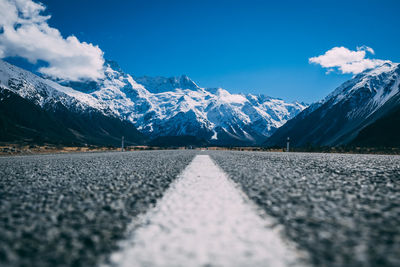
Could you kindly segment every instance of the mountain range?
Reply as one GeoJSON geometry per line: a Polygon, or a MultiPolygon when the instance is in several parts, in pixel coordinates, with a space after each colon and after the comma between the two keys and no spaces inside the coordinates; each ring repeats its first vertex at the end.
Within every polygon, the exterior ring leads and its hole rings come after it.
{"type": "Polygon", "coordinates": [[[222,88],[202,88],[186,75],[175,77],[137,77],[124,73],[115,61],[106,61],[104,65],[104,78],[97,81],[79,81],[53,80],[48,77],[40,77],[32,73],[0,60],[0,142],[17,142],[21,141],[33,143],[119,145],[123,135],[128,145],[150,144],[160,146],[193,144],[234,146],[245,145],[284,146],[289,136],[293,146],[303,147],[312,146],[400,146],[399,138],[400,134],[400,64],[387,62],[375,68],[364,71],[341,85],[324,99],[309,105],[298,102],[288,103],[280,99],[258,94],[233,94],[222,88]]]}
{"type": "Polygon", "coordinates": [[[124,135],[127,144],[141,144],[148,143],[150,139],[157,143],[183,136],[188,140],[198,140],[201,144],[231,145],[254,145],[262,142],[290,119],[306,108],[307,104],[296,102],[290,103],[263,95],[243,94],[232,94],[221,88],[202,88],[185,75],[171,78],[157,77],[134,77],[123,72],[116,62],[108,61],[104,64],[105,78],[97,81],[86,81],[76,82],[59,80],[55,81],[45,77],[41,77],[0,60],[0,122],[2,126],[0,133],[0,141],[7,142],[22,140],[33,142],[116,145],[124,135]]]}

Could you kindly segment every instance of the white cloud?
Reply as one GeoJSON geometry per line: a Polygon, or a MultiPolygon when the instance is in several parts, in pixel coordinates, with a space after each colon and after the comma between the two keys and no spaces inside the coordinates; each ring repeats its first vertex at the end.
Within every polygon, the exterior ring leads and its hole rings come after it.
{"type": "Polygon", "coordinates": [[[366,58],[367,52],[373,54],[375,53],[373,49],[367,46],[360,46],[362,47],[357,47],[357,51],[352,51],[347,48],[343,47],[335,47],[329,50],[322,55],[315,57],[309,58],[309,62],[318,64],[325,68],[328,68],[327,73],[329,73],[336,69],[336,68],[343,73],[350,73],[357,74],[367,69],[373,68],[377,66],[381,65],[386,62],[391,62],[387,60],[373,59],[366,58]]]}
{"type": "Polygon", "coordinates": [[[84,42],[80,42],[75,36],[71,36],[64,38],[58,30],[49,26],[47,22],[50,16],[45,16],[40,14],[47,8],[40,3],[33,2],[32,0],[0,0],[0,58],[17,56],[25,58],[34,64],[39,60],[47,62],[49,66],[40,68],[39,72],[56,78],[69,80],[96,79],[102,78],[104,74],[102,70],[104,61],[102,50],[97,46],[84,42]]]}

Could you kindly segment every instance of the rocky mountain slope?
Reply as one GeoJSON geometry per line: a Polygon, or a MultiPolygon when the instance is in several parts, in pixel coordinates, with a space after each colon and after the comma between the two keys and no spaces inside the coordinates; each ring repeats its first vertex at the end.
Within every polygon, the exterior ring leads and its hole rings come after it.
{"type": "Polygon", "coordinates": [[[127,145],[142,144],[147,138],[142,134],[129,122],[122,120],[106,107],[99,104],[93,97],[81,93],[70,88],[63,87],[53,82],[39,77],[31,73],[0,60],[0,142],[20,142],[77,145],[89,144],[100,145],[120,145],[121,137],[125,136],[127,145]]]}
{"type": "Polygon", "coordinates": [[[306,146],[310,145],[327,146],[332,146],[350,144],[357,139],[359,144],[368,145],[366,141],[371,138],[376,140],[369,145],[382,144],[391,145],[391,142],[383,142],[384,135],[372,137],[374,131],[370,130],[373,124],[387,117],[398,109],[400,104],[400,66],[396,63],[386,63],[371,70],[367,70],[344,83],[322,101],[313,104],[283,126],[279,129],[264,143],[269,146],[279,145],[280,146],[284,145],[287,137],[290,137],[294,146],[306,146]]]}

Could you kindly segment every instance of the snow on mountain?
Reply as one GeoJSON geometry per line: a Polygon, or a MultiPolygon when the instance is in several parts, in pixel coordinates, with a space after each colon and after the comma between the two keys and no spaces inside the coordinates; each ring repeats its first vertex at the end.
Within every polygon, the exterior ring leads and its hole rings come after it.
{"type": "Polygon", "coordinates": [[[101,81],[95,89],[88,93],[101,103],[106,105],[122,118],[130,121],[142,132],[152,137],[165,136],[190,135],[196,136],[222,144],[241,143],[254,144],[263,140],[288,120],[304,109],[306,105],[299,103],[287,103],[282,100],[259,95],[232,94],[221,88],[212,89],[200,87],[186,76],[168,78],[158,77],[143,77],[134,79],[128,74],[123,73],[120,68],[107,62],[105,66],[105,80],[101,81]]]}
{"type": "Polygon", "coordinates": [[[144,86],[149,92],[154,93],[159,93],[163,92],[172,91],[176,89],[187,89],[196,90],[200,87],[194,82],[186,75],[183,75],[179,77],[173,77],[167,78],[159,76],[155,77],[144,76],[140,77],[134,77],[135,81],[140,84],[144,86]]]}
{"type": "Polygon", "coordinates": [[[384,64],[373,69],[365,71],[362,73],[357,75],[352,79],[344,83],[322,101],[322,103],[330,102],[334,105],[342,101],[353,99],[357,102],[361,102],[364,107],[355,106],[355,110],[354,110],[348,114],[349,118],[359,116],[367,117],[378,109],[384,104],[393,96],[399,92],[399,63],[384,63],[384,64]]]}
{"type": "Polygon", "coordinates": [[[201,88],[187,76],[167,78],[159,77],[140,77],[135,80],[128,74],[124,73],[115,62],[107,61],[104,66],[105,78],[96,82],[91,81],[77,82],[60,81],[56,82],[40,78],[33,74],[1,61],[0,65],[0,81],[8,87],[13,90],[13,83],[27,83],[21,89],[15,90],[20,96],[33,100],[43,107],[43,103],[60,101],[74,108],[78,108],[83,111],[89,107],[96,109],[109,116],[113,116],[133,123],[137,129],[151,137],[189,135],[200,137],[218,144],[255,144],[261,142],[278,128],[305,108],[306,104],[298,103],[287,103],[282,100],[261,95],[243,94],[232,94],[221,88],[201,88]],[[1,71],[1,68],[7,68],[7,71],[1,71]]]}
{"type": "Polygon", "coordinates": [[[132,123],[123,120],[107,106],[106,102],[99,101],[92,95],[80,92],[68,87],[62,86],[52,81],[41,78],[34,74],[0,60],[0,126],[0,142],[19,142],[79,145],[89,144],[98,145],[120,145],[121,136],[125,136],[125,143],[129,145],[144,144],[148,138],[138,131],[132,123]]]}
{"type": "Polygon", "coordinates": [[[400,105],[400,64],[396,63],[385,63],[375,68],[362,72],[340,86],[324,99],[312,105],[302,112],[296,117],[281,128],[268,139],[268,145],[283,144],[288,135],[298,145],[312,144],[321,145],[337,145],[346,144],[352,141],[362,129],[375,121],[400,105]]]}
{"type": "Polygon", "coordinates": [[[106,106],[102,106],[93,96],[74,90],[74,89],[62,86],[50,80],[41,78],[30,72],[17,67],[4,61],[0,60],[0,86],[17,94],[23,98],[31,100],[37,105],[41,106],[42,108],[47,105],[53,105],[57,103],[61,103],[65,106],[79,110],[84,111],[89,108],[94,108],[101,111],[105,114],[108,115],[112,113],[106,106]]]}

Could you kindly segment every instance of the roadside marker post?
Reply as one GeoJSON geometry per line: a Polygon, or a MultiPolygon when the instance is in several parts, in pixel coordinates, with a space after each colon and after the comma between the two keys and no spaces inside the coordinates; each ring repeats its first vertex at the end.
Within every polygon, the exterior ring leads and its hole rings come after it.
{"type": "Polygon", "coordinates": [[[290,150],[290,139],[291,138],[287,137],[287,145],[286,152],[289,152],[290,150]]]}

